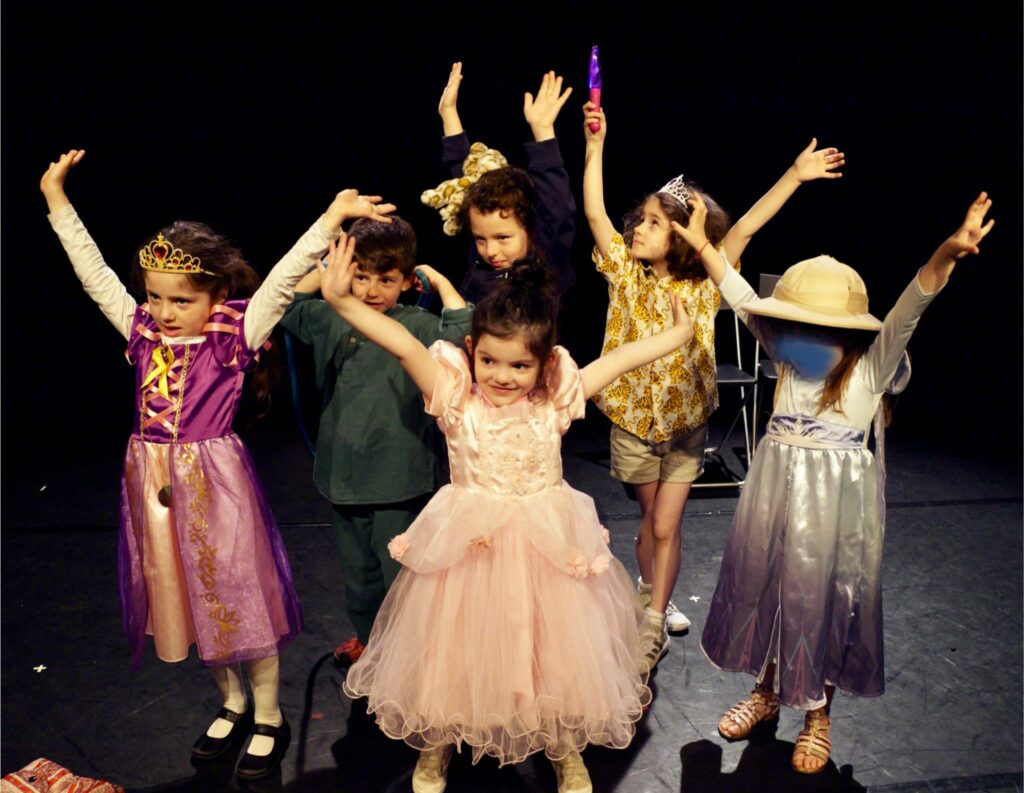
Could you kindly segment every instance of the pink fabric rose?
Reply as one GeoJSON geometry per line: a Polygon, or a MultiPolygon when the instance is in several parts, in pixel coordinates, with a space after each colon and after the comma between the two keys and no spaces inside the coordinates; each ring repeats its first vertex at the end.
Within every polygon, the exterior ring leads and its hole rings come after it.
{"type": "Polygon", "coordinates": [[[609,568],[610,558],[607,554],[601,554],[595,558],[590,567],[590,575],[599,575],[603,573],[609,568]]]}
{"type": "Polygon", "coordinates": [[[469,547],[471,552],[481,552],[492,547],[493,542],[491,537],[482,535],[469,540],[469,547]]]}
{"type": "Polygon", "coordinates": [[[602,527],[602,536],[603,540],[606,545],[610,545],[610,533],[608,529],[602,527]]]}
{"type": "Polygon", "coordinates": [[[579,578],[585,578],[588,574],[588,568],[587,561],[584,555],[580,553],[576,553],[569,558],[567,562],[568,572],[573,576],[579,578]]]}

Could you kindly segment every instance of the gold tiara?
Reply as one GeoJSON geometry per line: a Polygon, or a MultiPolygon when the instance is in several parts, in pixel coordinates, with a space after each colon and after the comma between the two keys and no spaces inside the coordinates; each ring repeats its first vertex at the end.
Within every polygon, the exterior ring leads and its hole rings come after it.
{"type": "Polygon", "coordinates": [[[202,273],[209,275],[217,274],[206,270],[201,267],[201,260],[171,245],[162,234],[139,251],[139,261],[142,268],[151,271],[178,274],[202,273]]]}

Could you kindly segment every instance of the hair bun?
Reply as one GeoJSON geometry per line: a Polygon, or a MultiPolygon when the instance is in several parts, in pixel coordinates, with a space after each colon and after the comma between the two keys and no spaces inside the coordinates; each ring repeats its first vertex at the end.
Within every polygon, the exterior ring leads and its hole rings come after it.
{"type": "Polygon", "coordinates": [[[511,266],[508,272],[507,279],[512,286],[531,292],[548,292],[554,287],[554,280],[550,269],[544,262],[540,261],[532,255],[511,266]]]}

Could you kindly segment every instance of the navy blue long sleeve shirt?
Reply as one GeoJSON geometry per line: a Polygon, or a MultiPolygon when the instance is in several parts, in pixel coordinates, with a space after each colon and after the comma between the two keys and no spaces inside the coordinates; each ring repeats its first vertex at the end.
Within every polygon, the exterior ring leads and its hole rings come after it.
{"type": "MultiPolygon", "coordinates": [[[[559,302],[575,280],[571,259],[571,252],[575,231],[576,206],[570,187],[569,179],[556,138],[539,142],[526,142],[525,147],[527,158],[527,172],[537,192],[537,226],[534,236],[534,244],[543,254],[552,273],[559,302]]],[[[459,291],[466,301],[476,303],[489,292],[494,282],[507,274],[507,270],[496,270],[480,257],[475,246],[470,245],[467,271],[459,291]]],[[[443,138],[443,161],[450,166],[452,177],[462,176],[462,165],[471,148],[468,135],[464,132],[443,138]]]]}

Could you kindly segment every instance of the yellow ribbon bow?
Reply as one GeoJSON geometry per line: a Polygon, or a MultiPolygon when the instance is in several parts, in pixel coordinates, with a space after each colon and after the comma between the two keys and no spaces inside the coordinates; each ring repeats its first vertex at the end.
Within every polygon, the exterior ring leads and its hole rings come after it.
{"type": "Polygon", "coordinates": [[[152,354],[152,365],[141,387],[143,390],[157,379],[157,389],[164,398],[170,401],[168,377],[175,358],[174,352],[169,345],[162,345],[155,348],[152,354]]]}

